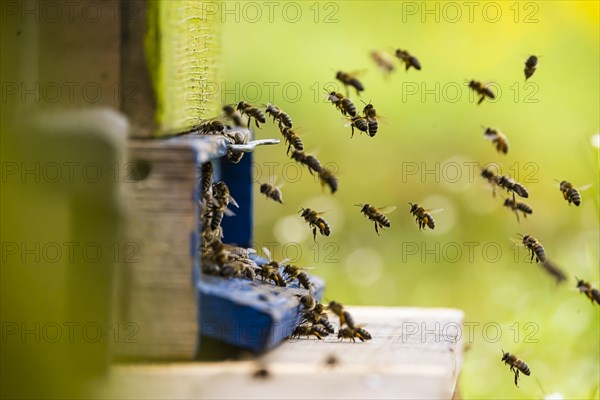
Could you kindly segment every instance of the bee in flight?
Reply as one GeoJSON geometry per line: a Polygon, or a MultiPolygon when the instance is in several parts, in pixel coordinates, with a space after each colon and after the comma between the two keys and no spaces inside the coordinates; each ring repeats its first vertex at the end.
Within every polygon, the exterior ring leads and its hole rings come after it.
{"type": "Polygon", "coordinates": [[[278,107],[273,104],[269,104],[265,105],[266,109],[266,113],[272,117],[274,121],[278,121],[279,127],[284,126],[288,128],[292,128],[292,119],[288,114],[284,112],[278,107]]]}
{"type": "Polygon", "coordinates": [[[284,127],[281,129],[281,133],[285,139],[285,142],[288,143],[287,153],[288,155],[292,147],[296,150],[300,151],[304,151],[304,145],[299,135],[295,131],[288,127],[284,127]]]}
{"type": "Polygon", "coordinates": [[[355,206],[361,207],[361,212],[370,220],[374,222],[375,230],[379,236],[378,228],[388,228],[392,225],[389,219],[386,215],[392,212],[397,208],[394,206],[390,206],[379,208],[377,208],[369,204],[358,204],[355,206]]]}
{"type": "Polygon", "coordinates": [[[351,328],[355,327],[354,321],[350,313],[344,309],[342,304],[335,301],[330,301],[327,307],[327,309],[335,314],[339,319],[340,327],[346,325],[351,328]]]}
{"type": "Polygon", "coordinates": [[[565,273],[553,262],[546,258],[542,263],[541,265],[544,270],[552,277],[556,280],[556,283],[559,284],[567,280],[565,273]]]}
{"type": "Polygon", "coordinates": [[[411,207],[409,212],[415,216],[420,230],[428,227],[433,230],[435,227],[435,222],[431,215],[433,213],[444,211],[441,209],[432,210],[430,211],[425,209],[417,204],[408,203],[411,207]]]}
{"type": "Polygon", "coordinates": [[[491,89],[487,87],[484,83],[478,81],[472,80],[471,80],[468,85],[470,89],[477,93],[480,97],[477,104],[481,104],[485,99],[487,97],[491,99],[495,99],[495,95],[491,89]]]}
{"type": "Polygon", "coordinates": [[[341,93],[333,91],[328,94],[327,99],[339,109],[344,116],[349,115],[353,117],[357,115],[357,111],[355,106],[353,102],[348,98],[344,97],[341,93]]]}
{"type": "Polygon", "coordinates": [[[485,138],[490,139],[495,146],[497,151],[504,154],[507,154],[509,145],[506,136],[501,132],[495,129],[488,127],[484,133],[485,138]]]}
{"type": "Polygon", "coordinates": [[[333,172],[326,168],[321,168],[319,172],[318,171],[318,176],[322,186],[326,185],[329,186],[330,190],[332,194],[336,192],[338,188],[339,183],[338,179],[334,176],[333,172]]]}
{"type": "Polygon", "coordinates": [[[576,287],[579,291],[581,293],[585,294],[587,298],[589,298],[592,303],[596,302],[596,304],[600,305],[600,291],[592,286],[590,283],[580,279],[576,277],[577,282],[576,287]]]}
{"type": "Polygon", "coordinates": [[[545,251],[542,245],[533,237],[527,234],[523,236],[524,235],[517,234],[522,237],[522,243],[528,250],[531,256],[531,261],[532,263],[535,256],[536,263],[541,262],[543,263],[546,260],[545,251]]]}
{"type": "Polygon", "coordinates": [[[565,200],[568,201],[569,205],[574,204],[578,207],[581,203],[581,196],[579,192],[588,189],[592,185],[587,185],[577,188],[573,187],[571,183],[563,179],[560,183],[559,189],[562,193],[565,200]]]}
{"type": "Polygon", "coordinates": [[[501,361],[510,366],[510,370],[514,372],[514,383],[518,388],[518,381],[520,372],[528,376],[531,374],[530,368],[528,366],[524,361],[519,359],[516,355],[511,354],[507,352],[506,353],[502,350],[503,355],[501,361]]]}
{"type": "Polygon", "coordinates": [[[226,118],[230,119],[234,124],[235,126],[239,127],[243,127],[243,122],[241,114],[233,105],[224,105],[222,109],[226,118]]]}
{"type": "Polygon", "coordinates": [[[528,198],[528,192],[526,188],[521,184],[513,180],[510,176],[498,176],[497,181],[498,186],[505,189],[508,193],[513,192],[513,200],[514,198],[514,193],[524,198],[528,198]]]}
{"type": "Polygon", "coordinates": [[[305,153],[304,151],[294,150],[292,153],[291,158],[301,164],[306,165],[311,175],[315,172],[318,174],[323,168],[318,160],[315,156],[305,153]]]}
{"type": "Polygon", "coordinates": [[[391,55],[386,52],[381,50],[371,51],[371,57],[380,69],[387,75],[391,74],[395,68],[394,61],[391,55]]]}
{"type": "Polygon", "coordinates": [[[519,212],[523,213],[523,215],[525,218],[533,213],[533,211],[531,207],[525,203],[521,202],[518,202],[514,199],[506,198],[504,202],[504,206],[510,208],[515,214],[518,222],[520,222],[519,216],[519,212]]]}
{"type": "Polygon", "coordinates": [[[301,217],[305,219],[309,226],[313,228],[313,237],[316,243],[316,234],[317,228],[322,236],[330,236],[330,225],[320,216],[324,213],[314,211],[309,208],[301,208],[301,217]]]}
{"type": "Polygon", "coordinates": [[[283,198],[281,190],[282,185],[278,185],[278,186],[268,183],[263,183],[260,187],[260,192],[265,195],[267,199],[271,199],[281,204],[283,204],[283,198]]]}
{"type": "Polygon", "coordinates": [[[369,122],[366,117],[361,116],[357,116],[349,118],[348,117],[348,122],[345,126],[349,126],[352,128],[351,137],[352,138],[354,134],[354,130],[355,128],[359,130],[359,132],[368,132],[369,130],[369,122]]]}
{"type": "Polygon", "coordinates": [[[378,123],[377,119],[378,115],[373,105],[370,103],[365,105],[363,112],[364,117],[367,121],[368,133],[370,137],[374,137],[377,132],[378,128],[378,123]]]}
{"type": "Polygon", "coordinates": [[[538,64],[538,57],[534,55],[530,55],[525,62],[525,66],[524,70],[525,78],[526,82],[535,72],[538,64]]]}
{"type": "Polygon", "coordinates": [[[346,95],[349,96],[348,90],[348,86],[354,87],[358,95],[360,96],[360,92],[364,90],[364,85],[353,75],[355,74],[347,73],[342,71],[338,71],[335,76],[337,80],[338,80],[345,86],[346,90],[346,95]]]}
{"type": "Polygon", "coordinates": [[[405,65],[405,69],[407,72],[410,67],[416,68],[414,69],[418,70],[421,70],[421,65],[417,58],[411,55],[408,51],[399,49],[397,49],[395,53],[396,57],[400,59],[402,63],[406,64],[405,65]]]}
{"type": "Polygon", "coordinates": [[[249,128],[251,123],[251,119],[254,118],[256,127],[260,127],[260,123],[265,123],[266,119],[264,113],[257,107],[253,106],[249,103],[244,101],[240,101],[237,106],[237,110],[243,114],[246,114],[248,117],[248,123],[247,127],[249,128]]]}

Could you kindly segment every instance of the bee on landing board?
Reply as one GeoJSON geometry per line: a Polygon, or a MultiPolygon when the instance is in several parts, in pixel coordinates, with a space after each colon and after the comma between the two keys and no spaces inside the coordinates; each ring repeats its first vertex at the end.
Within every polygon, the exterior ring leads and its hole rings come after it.
{"type": "Polygon", "coordinates": [[[594,302],[598,305],[600,305],[600,291],[592,286],[590,283],[576,277],[577,282],[576,287],[579,292],[584,294],[593,304],[594,302]]]}
{"type": "Polygon", "coordinates": [[[442,209],[427,210],[417,204],[408,203],[411,207],[409,212],[414,215],[420,230],[428,227],[433,230],[435,227],[435,222],[431,214],[443,211],[442,209]]]}
{"type": "Polygon", "coordinates": [[[291,338],[299,338],[302,336],[308,336],[306,337],[315,336],[319,340],[321,340],[329,335],[329,332],[319,325],[302,324],[296,327],[291,336],[291,338]]]}
{"type": "Polygon", "coordinates": [[[343,327],[338,330],[338,340],[350,339],[354,343],[357,337],[361,342],[363,342],[371,339],[372,337],[369,332],[364,329],[365,324],[360,324],[353,328],[348,326],[349,327],[343,327]]]}
{"type": "Polygon", "coordinates": [[[418,59],[405,50],[397,49],[395,53],[396,57],[400,59],[403,64],[404,62],[405,66],[405,71],[407,71],[411,67],[415,68],[417,70],[421,70],[421,65],[418,59]]]}
{"type": "Polygon", "coordinates": [[[517,356],[507,352],[506,353],[502,350],[503,355],[501,361],[510,366],[510,370],[514,373],[514,384],[518,387],[519,372],[521,372],[527,376],[531,374],[530,368],[528,366],[524,361],[519,359],[517,356]]]}
{"type": "Polygon", "coordinates": [[[281,266],[288,262],[290,259],[285,259],[279,262],[273,260],[270,251],[265,247],[263,247],[263,251],[267,257],[269,262],[260,266],[256,272],[258,276],[262,278],[263,281],[272,281],[276,286],[285,287],[287,286],[287,282],[284,278],[280,271],[281,266]]]}
{"type": "Polygon", "coordinates": [[[534,55],[530,55],[525,62],[525,66],[524,70],[525,78],[526,81],[534,74],[537,68],[538,62],[538,57],[534,55]]]}
{"type": "Polygon", "coordinates": [[[375,231],[379,235],[378,228],[388,228],[392,225],[389,219],[386,215],[392,212],[397,208],[394,206],[390,206],[379,208],[377,208],[369,204],[356,204],[356,206],[361,207],[361,212],[370,220],[374,222],[375,231]]]}
{"type": "Polygon", "coordinates": [[[360,92],[364,90],[364,85],[356,78],[354,74],[341,71],[337,71],[335,78],[338,80],[344,85],[346,89],[346,93],[347,97],[349,96],[348,91],[348,86],[354,87],[356,91],[358,96],[360,96],[360,92]]]}
{"type": "Polygon", "coordinates": [[[488,127],[484,133],[485,138],[491,140],[495,146],[496,150],[500,153],[507,154],[509,145],[508,141],[505,135],[501,132],[495,129],[488,127]]]}
{"type": "Polygon", "coordinates": [[[559,183],[559,188],[562,193],[565,200],[567,201],[570,206],[572,202],[577,208],[581,203],[581,195],[578,191],[583,191],[592,186],[590,185],[585,185],[576,189],[570,182],[564,180],[559,183]]]}
{"type": "Polygon", "coordinates": [[[299,284],[303,286],[306,290],[311,290],[313,286],[309,278],[308,274],[303,271],[306,270],[313,269],[309,267],[300,267],[293,265],[289,264],[284,266],[283,271],[283,275],[287,276],[287,280],[288,284],[292,282],[297,279],[299,284]]]}
{"type": "Polygon", "coordinates": [[[486,97],[491,99],[495,99],[495,95],[491,89],[487,87],[484,83],[478,81],[472,80],[471,80],[468,85],[470,89],[472,89],[480,97],[477,104],[479,105],[480,104],[484,101],[486,97]]]}
{"type": "Polygon", "coordinates": [[[531,207],[525,203],[521,202],[518,202],[514,199],[506,198],[504,202],[504,206],[507,207],[512,210],[515,214],[518,222],[520,222],[519,216],[519,212],[523,213],[523,215],[525,218],[533,213],[533,211],[531,207]]]}
{"type": "Polygon", "coordinates": [[[313,237],[316,243],[316,234],[317,228],[322,236],[329,236],[331,231],[329,224],[320,216],[324,212],[318,212],[314,211],[309,208],[301,208],[299,212],[301,212],[301,217],[305,219],[309,226],[313,228],[313,237]]]}

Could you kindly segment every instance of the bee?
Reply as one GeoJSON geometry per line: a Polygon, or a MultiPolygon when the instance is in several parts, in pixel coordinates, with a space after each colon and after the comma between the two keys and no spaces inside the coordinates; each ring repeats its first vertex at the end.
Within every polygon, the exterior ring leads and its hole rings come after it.
{"type": "Polygon", "coordinates": [[[492,186],[493,194],[494,198],[496,193],[495,192],[496,186],[498,186],[499,176],[492,170],[488,168],[483,168],[481,172],[481,176],[492,186]]]}
{"type": "MultiPolygon", "coordinates": [[[[223,133],[223,136],[232,144],[247,144],[249,139],[249,131],[236,128],[237,129],[228,130],[223,133]]],[[[244,154],[243,152],[229,149],[228,150],[226,157],[231,162],[236,164],[240,162],[244,154]]]]}
{"type": "Polygon", "coordinates": [[[244,114],[248,115],[248,123],[247,127],[250,128],[251,119],[254,118],[256,127],[260,127],[260,123],[265,123],[266,119],[264,113],[257,107],[253,106],[247,102],[243,101],[240,101],[237,106],[237,110],[244,114]]]}
{"type": "Polygon", "coordinates": [[[347,94],[348,96],[348,86],[351,86],[355,88],[358,96],[360,96],[360,91],[364,91],[364,87],[362,83],[352,74],[340,71],[338,71],[335,76],[346,88],[347,94]]]}
{"type": "MultiPolygon", "coordinates": [[[[520,196],[524,198],[528,198],[528,192],[526,188],[521,184],[515,181],[511,178],[507,176],[499,176],[497,180],[497,185],[507,190],[508,193],[513,192],[520,196]]],[[[513,196],[514,198],[514,193],[513,196]]]]}
{"type": "Polygon", "coordinates": [[[396,206],[391,206],[383,207],[379,209],[369,204],[356,204],[356,206],[361,207],[361,212],[374,223],[376,233],[379,235],[378,228],[389,228],[391,225],[390,219],[384,215],[390,213],[396,209],[396,206]]]}
{"type": "Polygon", "coordinates": [[[198,129],[199,133],[204,134],[219,134],[223,132],[226,128],[225,124],[217,119],[216,119],[205,122],[198,127],[198,129]]]}
{"type": "Polygon", "coordinates": [[[411,207],[409,212],[415,216],[420,230],[428,227],[433,230],[435,227],[435,222],[431,215],[431,213],[435,212],[442,211],[441,209],[432,210],[430,211],[425,209],[417,204],[408,203],[411,207]]]}
{"type": "Polygon", "coordinates": [[[388,75],[392,73],[395,67],[392,56],[387,53],[388,52],[378,50],[378,51],[371,51],[371,57],[380,69],[384,71],[388,75]]]}
{"type": "Polygon", "coordinates": [[[286,113],[276,106],[272,104],[267,104],[269,105],[265,105],[266,109],[266,113],[272,117],[273,121],[277,120],[280,126],[284,126],[288,128],[292,128],[292,120],[290,116],[286,113]]]}
{"type": "Polygon", "coordinates": [[[239,127],[243,127],[244,126],[241,114],[233,105],[224,105],[222,109],[222,112],[223,110],[225,116],[233,122],[235,126],[239,127]]]}
{"type": "MultiPolygon", "coordinates": [[[[287,282],[290,283],[297,279],[300,285],[302,285],[305,289],[310,290],[313,286],[308,275],[300,267],[293,265],[285,265],[283,270],[283,274],[287,275],[287,282]]],[[[310,269],[306,267],[305,269],[310,269]]]]}
{"type": "Polygon", "coordinates": [[[471,80],[468,85],[470,89],[474,91],[480,96],[479,100],[477,104],[481,104],[485,99],[487,97],[491,99],[495,99],[495,95],[490,88],[489,88],[484,84],[478,81],[472,80],[471,80]]]}
{"type": "Polygon", "coordinates": [[[262,183],[260,186],[260,192],[265,195],[267,199],[271,199],[281,204],[283,204],[282,192],[281,191],[281,186],[276,186],[269,183],[262,183]]]}
{"type": "Polygon", "coordinates": [[[344,116],[349,115],[353,117],[356,116],[357,112],[356,108],[353,102],[348,98],[344,97],[341,93],[333,91],[328,94],[327,99],[339,109],[344,116]]]}
{"type": "Polygon", "coordinates": [[[214,231],[219,228],[224,215],[230,216],[235,215],[227,208],[230,203],[239,208],[239,205],[231,195],[225,181],[220,181],[212,184],[212,190],[213,193],[212,204],[213,202],[212,211],[211,229],[214,231]]]}
{"type": "Polygon", "coordinates": [[[332,194],[336,192],[338,188],[338,184],[339,184],[338,180],[330,170],[326,168],[321,168],[321,169],[318,173],[319,178],[322,186],[327,185],[328,185],[332,194]]]}
{"type": "Polygon", "coordinates": [[[351,328],[355,327],[354,321],[350,313],[344,309],[343,305],[334,301],[328,303],[327,309],[334,313],[339,319],[340,323],[340,327],[346,325],[351,328]]]}
{"type": "Polygon", "coordinates": [[[582,187],[578,188],[573,187],[571,183],[563,179],[560,183],[559,189],[562,193],[565,200],[568,201],[569,205],[574,204],[578,207],[581,203],[581,196],[579,192],[585,190],[592,185],[586,185],[582,187]]]}
{"type": "Polygon", "coordinates": [[[533,237],[527,234],[527,235],[522,236],[522,243],[528,250],[531,255],[531,262],[533,262],[534,256],[536,259],[536,263],[540,262],[544,263],[546,259],[545,255],[545,251],[542,245],[533,237]]]}
{"type": "Polygon", "coordinates": [[[533,211],[531,207],[525,203],[515,201],[514,199],[506,198],[504,202],[504,206],[510,208],[515,214],[517,218],[517,221],[520,222],[519,219],[519,211],[523,213],[523,215],[525,218],[533,213],[533,211]]]}
{"type": "Polygon", "coordinates": [[[301,217],[305,219],[309,226],[313,228],[313,237],[316,243],[316,234],[317,228],[322,236],[330,236],[330,226],[320,215],[324,213],[314,211],[309,208],[301,208],[299,212],[302,212],[301,217]]]}
{"type": "Polygon", "coordinates": [[[227,262],[227,263],[221,267],[220,272],[221,276],[228,277],[244,277],[250,280],[255,280],[256,274],[253,264],[255,263],[249,260],[246,261],[238,260],[227,262]]]}
{"type": "Polygon", "coordinates": [[[319,311],[315,309],[320,309],[320,305],[312,295],[310,292],[301,296],[299,301],[303,306],[306,311],[316,312],[320,314],[323,312],[318,312],[319,311]]]}
{"type": "Polygon", "coordinates": [[[315,325],[303,324],[296,327],[291,336],[292,338],[296,337],[298,338],[301,336],[314,336],[318,338],[316,339],[322,340],[322,338],[328,336],[329,334],[321,325],[315,325]]]}
{"type": "Polygon", "coordinates": [[[553,277],[556,281],[557,285],[563,282],[567,279],[565,274],[558,266],[548,259],[546,258],[542,263],[541,265],[547,273],[553,277]]]}
{"type": "MultiPolygon", "coordinates": [[[[360,116],[356,116],[354,117],[348,118],[349,122],[345,125],[347,126],[351,126],[352,130],[351,137],[353,137],[355,128],[359,130],[361,132],[368,132],[369,130],[369,121],[364,117],[360,116]]],[[[370,132],[369,135],[371,135],[370,132]]],[[[376,133],[376,128],[375,131],[376,133]]]]}
{"type": "Polygon", "coordinates": [[[501,360],[506,364],[510,366],[510,370],[514,372],[514,383],[518,388],[519,371],[526,375],[529,376],[531,372],[530,369],[526,363],[518,358],[517,356],[509,353],[505,353],[502,349],[503,356],[501,360]]]}
{"type": "Polygon", "coordinates": [[[489,127],[484,131],[484,136],[488,139],[492,141],[495,146],[497,151],[507,155],[509,145],[506,136],[502,133],[495,129],[489,127]]]}
{"type": "Polygon", "coordinates": [[[203,197],[210,198],[212,194],[212,183],[213,171],[214,171],[212,163],[209,161],[202,164],[201,171],[201,189],[203,197]]]}
{"type": "Polygon", "coordinates": [[[295,149],[292,153],[291,158],[299,163],[307,166],[309,171],[311,175],[315,172],[319,173],[322,169],[321,165],[317,158],[311,155],[295,149]]]}
{"type": "Polygon", "coordinates": [[[370,103],[366,104],[363,110],[363,114],[367,121],[368,128],[367,132],[371,138],[377,133],[378,128],[377,113],[373,105],[370,103]]]}
{"type": "Polygon", "coordinates": [[[302,151],[304,150],[304,146],[302,141],[300,137],[291,128],[287,127],[283,127],[281,130],[282,135],[284,136],[285,140],[288,145],[287,154],[289,154],[292,146],[295,150],[302,151]]]}
{"type": "Polygon", "coordinates": [[[261,265],[257,272],[263,281],[273,281],[274,284],[281,287],[286,287],[287,283],[283,276],[281,275],[280,270],[281,266],[289,261],[289,259],[285,259],[280,262],[273,261],[270,251],[265,247],[263,247],[263,251],[267,257],[269,261],[268,263],[261,265]]]}
{"type": "Polygon", "coordinates": [[[405,69],[407,72],[410,67],[416,68],[414,69],[418,70],[421,70],[421,65],[417,58],[413,56],[407,51],[399,49],[397,49],[395,53],[396,57],[400,59],[402,63],[406,64],[405,65],[405,69]]]}
{"type": "Polygon", "coordinates": [[[318,311],[315,306],[315,309],[304,313],[303,322],[308,322],[314,325],[321,325],[328,333],[332,334],[335,332],[335,328],[328,319],[326,314],[318,311]]]}
{"type": "Polygon", "coordinates": [[[341,340],[345,339],[349,339],[353,342],[355,342],[355,338],[357,338],[363,342],[371,339],[371,335],[367,331],[361,327],[355,328],[348,327],[344,327],[339,329],[338,334],[338,339],[341,340]]]}
{"type": "Polygon", "coordinates": [[[524,70],[525,78],[526,82],[535,72],[537,67],[538,61],[538,57],[534,55],[530,55],[525,62],[525,66],[524,70]]]}
{"type": "Polygon", "coordinates": [[[576,277],[577,283],[576,287],[579,291],[581,293],[585,294],[587,298],[589,298],[592,303],[596,302],[596,304],[600,305],[600,291],[597,289],[592,287],[590,283],[580,279],[576,277]]]}

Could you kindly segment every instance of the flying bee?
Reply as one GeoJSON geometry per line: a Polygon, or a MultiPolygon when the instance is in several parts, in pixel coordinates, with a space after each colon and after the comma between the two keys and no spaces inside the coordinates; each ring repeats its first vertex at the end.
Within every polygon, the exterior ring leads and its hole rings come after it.
{"type": "Polygon", "coordinates": [[[330,225],[320,216],[324,213],[314,211],[309,208],[301,208],[301,217],[305,219],[309,226],[313,228],[313,237],[316,243],[316,234],[317,228],[322,236],[330,236],[330,225]]]}
{"type": "Polygon", "coordinates": [[[364,329],[360,325],[355,328],[347,327],[340,328],[338,331],[338,339],[341,340],[345,339],[349,339],[353,342],[355,342],[355,338],[357,338],[363,342],[371,339],[371,335],[364,329]]]}
{"type": "Polygon", "coordinates": [[[322,169],[321,165],[317,158],[311,155],[299,150],[294,150],[292,153],[291,158],[299,163],[307,166],[309,171],[311,175],[315,172],[319,173],[322,169]]]}
{"type": "Polygon", "coordinates": [[[322,340],[322,338],[328,336],[329,334],[321,325],[315,325],[303,324],[296,327],[291,336],[292,338],[296,337],[298,338],[301,336],[314,336],[318,338],[316,339],[322,340]]]}
{"type": "Polygon", "coordinates": [[[239,205],[231,195],[227,186],[224,181],[213,183],[212,188],[213,195],[212,202],[212,213],[211,228],[213,231],[219,228],[224,215],[232,216],[236,215],[227,208],[230,203],[239,208],[239,205]]]}
{"type": "Polygon", "coordinates": [[[498,187],[499,176],[492,170],[488,168],[483,168],[481,172],[481,176],[492,186],[493,194],[494,198],[495,196],[495,190],[497,185],[498,187]]]}
{"type": "Polygon", "coordinates": [[[537,67],[538,61],[538,57],[534,55],[530,55],[525,62],[525,66],[524,70],[525,78],[526,82],[535,72],[537,67]]]}
{"type": "Polygon", "coordinates": [[[534,256],[536,259],[536,263],[541,262],[543,263],[546,260],[545,251],[542,245],[533,237],[527,234],[523,236],[519,234],[522,238],[522,243],[528,250],[531,256],[531,262],[533,262],[534,256]]]}
{"type": "Polygon", "coordinates": [[[338,71],[335,77],[345,86],[348,97],[348,86],[351,86],[355,88],[358,96],[360,96],[360,91],[364,91],[364,87],[362,83],[352,74],[340,71],[338,71]]]}
{"type": "Polygon", "coordinates": [[[283,270],[283,274],[287,276],[287,282],[290,283],[297,279],[300,285],[302,285],[305,289],[310,290],[313,286],[308,275],[302,269],[313,269],[306,267],[302,268],[297,266],[288,264],[284,266],[283,270]]]}
{"type": "Polygon", "coordinates": [[[481,82],[473,80],[471,80],[468,85],[470,89],[471,89],[475,92],[480,96],[479,100],[477,104],[481,104],[485,99],[487,97],[491,99],[495,99],[495,95],[490,88],[489,88],[484,84],[481,82]]]}
{"type": "Polygon", "coordinates": [[[519,359],[516,355],[511,354],[507,352],[505,353],[502,349],[503,356],[501,360],[506,364],[510,366],[510,370],[514,372],[514,383],[518,388],[519,371],[526,375],[529,376],[531,372],[529,367],[524,361],[519,359]]]}
{"type": "Polygon", "coordinates": [[[321,183],[322,186],[326,185],[329,186],[330,190],[332,194],[336,192],[338,188],[339,181],[338,180],[330,170],[326,168],[321,168],[321,169],[318,173],[319,179],[321,183]]]}
{"type": "Polygon", "coordinates": [[[260,127],[260,123],[265,123],[266,119],[264,113],[257,107],[253,106],[249,103],[244,101],[240,101],[237,106],[237,110],[244,114],[248,115],[248,123],[247,127],[250,128],[251,119],[254,118],[256,127],[260,127]]]}
{"type": "Polygon", "coordinates": [[[517,218],[517,221],[520,222],[519,219],[519,211],[523,213],[523,215],[525,218],[533,213],[533,211],[531,207],[525,203],[515,201],[514,199],[506,198],[504,202],[504,206],[510,208],[515,214],[517,218]]]}
{"type": "Polygon", "coordinates": [[[281,130],[282,135],[284,136],[285,140],[288,145],[287,153],[288,155],[292,147],[298,151],[304,151],[304,145],[299,135],[295,131],[288,127],[283,127],[281,130]]]}
{"type": "Polygon", "coordinates": [[[346,325],[351,328],[355,327],[354,321],[350,313],[346,310],[344,308],[342,304],[334,301],[330,301],[327,307],[327,309],[334,313],[339,319],[340,323],[340,327],[346,325]]]}
{"type": "Polygon", "coordinates": [[[373,60],[382,71],[387,75],[391,74],[395,68],[394,61],[392,56],[386,52],[381,50],[372,51],[370,55],[373,60]]]}
{"type": "Polygon", "coordinates": [[[274,284],[281,287],[286,287],[287,283],[283,276],[281,275],[280,270],[281,266],[289,261],[289,259],[285,259],[280,262],[274,261],[269,250],[265,247],[263,247],[263,251],[267,257],[269,262],[265,264],[261,265],[257,272],[260,277],[265,281],[273,281],[274,284]]]}
{"type": "Polygon", "coordinates": [[[367,119],[368,127],[368,132],[369,136],[373,137],[377,133],[378,127],[377,113],[373,105],[370,103],[365,105],[363,112],[364,117],[367,119]]]}
{"type": "Polygon", "coordinates": [[[414,215],[417,222],[420,230],[428,227],[433,230],[435,227],[435,222],[431,214],[443,211],[442,209],[427,210],[417,204],[408,203],[411,207],[409,212],[414,215]]]}
{"type": "Polygon", "coordinates": [[[501,132],[495,129],[489,127],[484,131],[484,136],[488,139],[492,141],[495,146],[497,151],[507,155],[509,143],[505,135],[501,132]]]}
{"type": "MultiPolygon", "coordinates": [[[[361,132],[368,132],[369,130],[369,126],[367,118],[360,116],[356,116],[354,117],[348,118],[348,122],[345,126],[351,126],[352,130],[351,137],[353,137],[355,128],[359,130],[361,132]]],[[[376,128],[375,131],[376,133],[376,128]]],[[[371,137],[370,133],[369,134],[371,137]]]]}
{"type": "Polygon", "coordinates": [[[278,121],[279,126],[284,126],[290,128],[292,127],[292,119],[288,114],[284,112],[278,107],[272,104],[265,105],[266,109],[266,113],[272,117],[274,121],[278,121]]]}
{"type": "Polygon", "coordinates": [[[244,126],[244,125],[241,114],[233,105],[224,105],[222,109],[222,112],[223,110],[225,116],[233,122],[235,126],[240,127],[244,126]]]}
{"type": "Polygon", "coordinates": [[[502,188],[504,188],[508,193],[513,192],[520,196],[524,198],[528,198],[528,192],[526,188],[521,184],[515,181],[511,178],[507,176],[499,176],[497,180],[497,185],[502,188]]]}
{"type": "Polygon", "coordinates": [[[405,65],[405,69],[407,72],[410,67],[416,68],[414,69],[418,70],[421,70],[421,65],[417,58],[413,56],[407,51],[399,49],[397,49],[395,53],[396,57],[400,59],[402,63],[406,64],[405,65]]]}
{"type": "Polygon", "coordinates": [[[600,291],[592,286],[590,283],[580,279],[576,277],[577,283],[576,287],[579,291],[581,293],[585,294],[587,298],[589,298],[592,303],[596,302],[596,304],[600,305],[600,291]]]}
{"type": "Polygon", "coordinates": [[[283,198],[281,190],[282,185],[280,185],[276,186],[269,183],[262,183],[260,186],[260,192],[265,195],[267,199],[271,199],[281,204],[283,204],[283,198]]]}
{"type": "Polygon", "coordinates": [[[344,97],[344,95],[338,92],[333,91],[329,92],[326,98],[340,110],[343,115],[349,115],[353,117],[356,116],[357,112],[356,108],[353,102],[348,98],[344,97]]]}
{"type": "Polygon", "coordinates": [[[559,189],[562,193],[565,200],[568,201],[569,205],[574,204],[578,207],[581,203],[581,196],[579,192],[588,189],[592,185],[587,185],[577,188],[573,187],[571,183],[563,179],[560,183],[559,189]]]}
{"type": "Polygon", "coordinates": [[[385,214],[390,213],[396,209],[396,206],[391,206],[383,207],[379,209],[369,204],[356,204],[356,206],[361,207],[361,212],[370,220],[374,222],[375,230],[379,236],[378,228],[388,228],[392,225],[389,219],[385,214]]]}
{"type": "Polygon", "coordinates": [[[546,258],[542,263],[541,265],[546,272],[555,279],[557,284],[559,284],[567,280],[565,273],[553,262],[546,258]]]}

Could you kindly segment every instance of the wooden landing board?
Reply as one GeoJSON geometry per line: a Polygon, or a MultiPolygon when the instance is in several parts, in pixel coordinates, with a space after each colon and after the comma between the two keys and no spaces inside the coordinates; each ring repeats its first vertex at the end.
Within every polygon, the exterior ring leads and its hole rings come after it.
{"type": "Polygon", "coordinates": [[[462,311],[449,309],[394,308],[378,307],[349,307],[356,323],[368,323],[367,329],[373,336],[373,340],[363,343],[340,342],[334,337],[321,341],[312,338],[288,340],[271,352],[256,360],[201,363],[188,363],[129,365],[120,365],[113,367],[109,384],[102,396],[124,398],[157,398],[264,399],[297,398],[357,399],[367,398],[452,399],[463,359],[462,322],[464,317],[462,311]],[[252,374],[263,365],[272,373],[268,379],[253,379],[252,374]],[[333,354],[340,363],[333,368],[325,366],[325,358],[333,354]]]}

